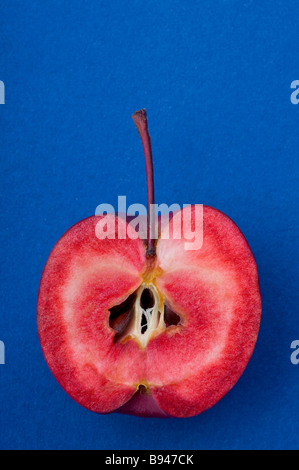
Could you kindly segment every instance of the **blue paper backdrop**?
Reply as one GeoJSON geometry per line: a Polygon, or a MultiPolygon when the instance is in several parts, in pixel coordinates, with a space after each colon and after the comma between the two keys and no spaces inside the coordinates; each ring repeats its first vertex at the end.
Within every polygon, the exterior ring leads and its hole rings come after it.
{"type": "Polygon", "coordinates": [[[298,250],[298,180],[299,106],[290,104],[291,82],[299,78],[299,2],[290,0],[163,1],[77,0],[70,2],[51,0],[23,2],[12,0],[1,4],[0,35],[0,78],[6,85],[6,104],[0,107],[1,183],[1,296],[0,339],[6,344],[6,365],[0,367],[0,448],[182,449],[298,448],[299,368],[290,363],[290,343],[299,337],[298,310],[299,299],[298,250]],[[131,118],[132,112],[142,107],[148,110],[154,155],[157,202],[205,203],[223,210],[236,222],[247,237],[258,263],[263,301],[263,320],[256,350],[248,368],[236,387],[215,407],[201,416],[184,420],[148,420],[119,415],[97,416],[78,406],[59,387],[47,367],[40,348],[36,328],[36,302],[40,276],[50,251],[57,240],[72,224],[94,213],[96,206],[103,202],[116,204],[118,195],[127,195],[129,203],[146,201],[144,162],[140,142],[131,118]]]}

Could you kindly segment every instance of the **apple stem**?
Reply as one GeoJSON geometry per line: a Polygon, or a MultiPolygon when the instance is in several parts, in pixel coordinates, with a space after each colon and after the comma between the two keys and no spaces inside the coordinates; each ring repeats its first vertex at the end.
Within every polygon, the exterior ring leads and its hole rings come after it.
{"type": "Polygon", "coordinates": [[[142,143],[145,157],[147,180],[147,196],[148,202],[147,225],[147,257],[152,257],[156,255],[155,238],[155,207],[154,184],[153,161],[152,154],[151,141],[148,129],[147,114],[145,108],[134,113],[132,117],[139,133],[142,143]]]}

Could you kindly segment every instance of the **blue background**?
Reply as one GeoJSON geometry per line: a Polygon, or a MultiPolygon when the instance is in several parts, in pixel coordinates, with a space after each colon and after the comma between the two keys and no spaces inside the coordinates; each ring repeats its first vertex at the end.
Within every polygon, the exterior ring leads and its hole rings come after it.
{"type": "Polygon", "coordinates": [[[299,299],[298,250],[298,182],[299,106],[290,104],[291,82],[299,79],[299,2],[290,0],[156,1],[49,0],[11,1],[2,2],[0,20],[0,79],[6,84],[6,104],[0,107],[1,199],[1,297],[0,338],[6,344],[6,366],[0,366],[0,448],[135,449],[246,449],[299,448],[299,368],[290,363],[290,343],[299,337],[298,310],[299,299]],[[118,195],[127,195],[128,204],[146,201],[144,161],[138,134],[131,119],[132,112],[142,107],[147,107],[154,154],[157,203],[205,203],[224,211],[236,222],[247,237],[258,263],[263,301],[263,319],[258,343],[250,364],[236,387],[215,407],[201,416],[184,420],[147,420],[118,414],[103,416],[92,414],[74,403],[57,384],[43,360],[36,329],[36,302],[40,276],[50,251],[62,234],[74,223],[94,213],[96,206],[103,202],[116,204],[118,195]]]}

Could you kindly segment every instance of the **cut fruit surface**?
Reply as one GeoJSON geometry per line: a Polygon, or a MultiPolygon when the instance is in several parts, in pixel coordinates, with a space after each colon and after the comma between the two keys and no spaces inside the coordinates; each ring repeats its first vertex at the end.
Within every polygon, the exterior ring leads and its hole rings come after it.
{"type": "MultiPolygon", "coordinates": [[[[157,383],[163,372],[165,381],[152,389],[153,396],[161,408],[168,413],[175,416],[193,416],[211,407],[230,390],[237,381],[248,363],[255,345],[259,328],[261,311],[261,301],[256,263],[245,239],[235,224],[224,214],[212,208],[204,206],[203,230],[204,238],[202,249],[194,251],[184,251],[184,237],[180,240],[158,240],[157,254],[163,274],[158,281],[158,286],[172,305],[172,309],[180,315],[182,326],[177,334],[158,337],[151,343],[148,352],[151,373],[150,382],[157,383]],[[164,349],[169,352],[168,368],[161,370],[160,363],[157,359],[157,351],[164,349]]],[[[182,214],[177,214],[170,223],[173,225],[182,214]]]]}
{"type": "MultiPolygon", "coordinates": [[[[135,341],[127,344],[123,353],[121,345],[112,343],[116,332],[109,326],[109,309],[122,302],[139,287],[142,281],[141,275],[144,268],[145,260],[144,246],[141,240],[119,239],[116,225],[115,239],[99,240],[95,234],[97,224],[101,218],[93,217],[81,222],[69,230],[54,247],[44,271],[40,287],[38,302],[38,328],[42,347],[47,361],[54,375],[65,390],[79,403],[94,411],[109,412],[121,405],[133,395],[136,390],[134,383],[139,381],[138,366],[140,350],[135,341]],[[128,360],[132,366],[131,370],[125,366],[128,360]],[[134,368],[134,359],[138,362],[134,368]]],[[[126,222],[119,218],[118,222],[126,227],[126,222]]]]}
{"type": "Polygon", "coordinates": [[[77,224],[64,235],[54,248],[46,265],[41,282],[38,301],[38,330],[44,354],[49,366],[59,383],[78,403],[95,412],[106,413],[118,410],[142,415],[187,417],[195,415],[211,407],[229,391],[241,376],[253,352],[260,324],[261,302],[256,264],[246,240],[236,225],[226,215],[205,205],[203,211],[203,244],[199,250],[186,250],[185,223],[188,218],[183,216],[191,209],[189,232],[197,231],[195,205],[176,213],[170,223],[164,227],[155,247],[156,258],[147,257],[146,246],[124,219],[115,216],[92,217],[77,224]],[[99,239],[96,235],[97,223],[105,218],[113,222],[110,227],[112,238],[99,239]],[[120,239],[117,231],[130,233],[120,239]]]}

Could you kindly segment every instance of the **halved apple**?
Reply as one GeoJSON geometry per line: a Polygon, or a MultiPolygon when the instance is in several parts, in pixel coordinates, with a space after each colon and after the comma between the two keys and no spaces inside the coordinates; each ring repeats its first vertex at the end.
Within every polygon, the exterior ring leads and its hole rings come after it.
{"type": "MultiPolygon", "coordinates": [[[[38,330],[43,351],[50,369],[64,390],[81,405],[97,413],[107,413],[116,411],[144,416],[158,416],[189,417],[203,412],[219,401],[235,384],[243,372],[253,352],[259,329],[261,313],[261,300],[256,263],[246,240],[236,225],[224,214],[208,206],[203,206],[203,244],[199,250],[186,250],[185,224],[189,222],[191,231],[195,229],[196,209],[195,205],[177,212],[155,240],[149,237],[146,241],[134,236],[132,226],[121,217],[110,215],[85,219],[70,229],[55,246],[45,267],[41,281],[38,300],[38,330]],[[99,239],[96,235],[97,223],[104,218],[108,225],[110,217],[116,221],[114,239],[99,239]],[[128,233],[124,239],[118,237],[118,230],[128,233]],[[184,216],[187,210],[191,214],[190,218],[184,216]]],[[[134,114],[134,119],[142,138],[147,159],[149,204],[153,204],[153,182],[151,152],[145,111],[134,114]]]]}

